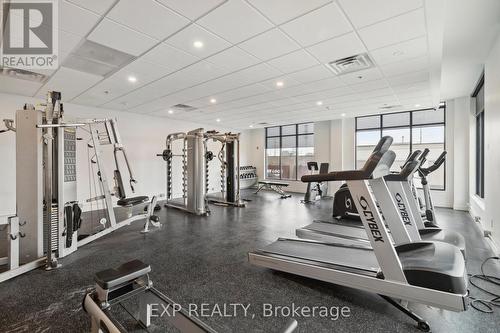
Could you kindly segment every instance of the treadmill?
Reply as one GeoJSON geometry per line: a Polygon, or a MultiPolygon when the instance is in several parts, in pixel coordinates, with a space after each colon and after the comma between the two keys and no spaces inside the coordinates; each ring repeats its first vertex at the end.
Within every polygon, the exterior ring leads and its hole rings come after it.
{"type": "MultiPolygon", "coordinates": [[[[279,238],[276,242],[248,254],[250,263],[259,266],[379,294],[384,299],[417,322],[417,328],[429,332],[430,328],[426,321],[393,299],[410,301],[454,311],[465,311],[468,303],[467,284],[467,275],[463,256],[455,246],[440,242],[413,242],[394,245],[377,206],[376,199],[369,188],[369,180],[376,181],[374,174],[375,169],[390,168],[385,157],[393,138],[384,137],[361,170],[333,172],[328,174],[326,181],[347,181],[347,185],[353,195],[355,205],[360,212],[362,221],[370,246],[355,244],[328,243],[311,240],[279,238]]],[[[382,200],[386,203],[395,203],[391,200],[382,200]]]]}
{"type": "MultiPolygon", "coordinates": [[[[376,168],[377,176],[383,179],[386,186],[375,181],[370,181],[372,190],[380,192],[377,198],[385,199],[392,198],[397,207],[397,211],[400,216],[395,216],[390,203],[378,202],[379,206],[383,205],[387,208],[382,210],[383,216],[391,214],[390,218],[386,218],[386,223],[390,225],[391,234],[396,244],[407,242],[434,241],[451,244],[459,248],[465,259],[465,240],[463,236],[456,232],[449,230],[444,230],[438,227],[426,227],[420,213],[417,203],[414,199],[411,185],[411,179],[416,171],[420,168],[423,158],[418,158],[421,152],[417,150],[411,154],[398,174],[390,173],[389,169],[396,156],[386,157],[389,168],[376,168]],[[407,234],[401,229],[402,225],[406,228],[407,234]]],[[[296,229],[296,234],[298,238],[317,240],[325,242],[357,243],[369,246],[368,238],[361,222],[350,220],[320,221],[316,220],[304,227],[296,229]]],[[[310,182],[328,178],[327,173],[313,176],[303,176],[302,181],[310,182]]],[[[378,145],[373,151],[379,150],[378,145]]],[[[387,156],[391,151],[385,153],[387,156]]]]}

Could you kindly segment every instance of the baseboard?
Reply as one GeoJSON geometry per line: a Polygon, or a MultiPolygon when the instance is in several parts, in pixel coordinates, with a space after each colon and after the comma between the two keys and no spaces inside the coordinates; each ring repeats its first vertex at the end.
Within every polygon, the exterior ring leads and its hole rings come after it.
{"type": "Polygon", "coordinates": [[[489,234],[489,235],[485,237],[486,241],[489,245],[494,253],[498,256],[500,256],[500,247],[495,242],[491,236],[491,234],[489,234]]]}
{"type": "Polygon", "coordinates": [[[455,210],[464,211],[468,211],[466,212],[470,211],[469,206],[467,205],[454,205],[453,208],[455,210]]]}

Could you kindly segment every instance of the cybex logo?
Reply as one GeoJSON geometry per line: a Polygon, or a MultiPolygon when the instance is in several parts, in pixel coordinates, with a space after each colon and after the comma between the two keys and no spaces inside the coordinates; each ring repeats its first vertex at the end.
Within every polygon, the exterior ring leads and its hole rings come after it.
{"type": "Polygon", "coordinates": [[[395,197],[397,204],[397,206],[400,212],[401,217],[405,225],[411,225],[411,220],[408,213],[407,209],[403,201],[403,199],[400,193],[396,193],[395,197]]]}
{"type": "Polygon", "coordinates": [[[8,67],[29,69],[34,68],[42,68],[49,69],[57,67],[56,61],[57,47],[58,46],[57,39],[58,20],[57,15],[57,1],[44,0],[33,2],[34,1],[12,0],[13,1],[3,3],[3,8],[2,24],[4,28],[3,32],[2,55],[2,65],[8,67]]]}
{"type": "Polygon", "coordinates": [[[384,242],[382,235],[375,219],[372,212],[366,199],[363,196],[359,198],[359,202],[363,210],[362,213],[366,218],[371,233],[373,237],[375,242],[384,242]]]}

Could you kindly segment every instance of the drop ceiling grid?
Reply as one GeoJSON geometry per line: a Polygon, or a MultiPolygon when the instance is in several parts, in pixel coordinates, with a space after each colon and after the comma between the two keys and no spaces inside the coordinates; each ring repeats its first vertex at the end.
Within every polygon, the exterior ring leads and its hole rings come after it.
{"type": "MultiPolygon", "coordinates": [[[[293,53],[298,51],[292,51],[294,52],[290,52],[293,53]]],[[[384,44],[384,46],[385,46],[385,45],[384,44]]],[[[215,95],[216,95],[216,94],[215,93],[215,95]]]]}
{"type": "MultiPolygon", "coordinates": [[[[246,111],[245,107],[249,105],[257,105],[267,103],[268,108],[263,110],[271,112],[273,100],[277,104],[273,117],[280,117],[287,119],[286,107],[290,107],[289,112],[296,105],[304,102],[300,100],[292,100],[294,98],[309,94],[310,84],[316,82],[314,92],[319,93],[330,90],[331,88],[321,89],[321,81],[330,79],[318,71],[314,75],[321,79],[305,82],[293,79],[293,75],[314,68],[322,67],[324,63],[308,49],[313,46],[354,33],[368,53],[375,59],[374,55],[387,53],[391,50],[414,40],[424,39],[427,44],[427,30],[421,35],[421,29],[410,33],[411,37],[407,40],[392,39],[377,41],[372,41],[367,44],[360,31],[373,31],[364,35],[366,39],[377,34],[377,27],[381,26],[382,31],[391,25],[391,21],[405,21],[405,17],[416,17],[420,15],[425,15],[421,2],[413,1],[409,10],[403,10],[398,7],[395,15],[376,20],[367,24],[357,24],[357,31],[348,12],[352,12],[352,8],[347,11],[343,6],[346,1],[317,1],[303,12],[299,12],[297,8],[290,8],[290,13],[299,13],[299,14],[284,20],[277,21],[267,15],[259,6],[264,6],[262,1],[242,0],[228,0],[235,2],[221,1],[211,1],[215,5],[196,17],[190,14],[185,15],[177,8],[171,8],[172,1],[159,1],[148,0],[183,17],[186,23],[178,30],[163,39],[157,39],[161,36],[153,36],[155,44],[139,54],[135,61],[144,59],[144,61],[149,62],[144,55],[160,45],[166,44],[172,46],[170,41],[187,29],[195,27],[205,30],[223,42],[216,52],[199,57],[195,61],[173,72],[152,80],[141,81],[144,85],[136,85],[130,90],[116,96],[97,105],[135,112],[155,114],[162,108],[167,109],[171,104],[196,102],[201,104],[197,107],[205,113],[186,113],[185,119],[196,115],[210,122],[214,121],[212,114],[234,115],[231,119],[236,119],[236,114],[242,120],[239,126],[246,127],[242,115],[249,114],[251,119],[257,113],[246,111]],[[155,88],[154,83],[166,78],[201,62],[210,63],[210,58],[222,54],[233,47],[237,47],[239,51],[247,53],[252,50],[242,50],[241,45],[259,36],[269,33],[271,31],[275,31],[291,40],[297,46],[288,48],[284,54],[276,53],[273,58],[269,59],[264,58],[258,59],[258,63],[231,71],[225,71],[221,68],[219,74],[188,86],[172,91],[150,90],[148,98],[144,98],[137,104],[119,104],[143,92],[147,93],[149,87],[155,88]],[[332,10],[332,8],[338,8],[350,26],[350,28],[343,26],[339,35],[327,35],[327,39],[320,39],[310,43],[302,39],[296,40],[288,27],[312,15],[320,15],[322,10],[332,10]],[[242,10],[251,10],[254,22],[262,22],[254,25],[252,34],[229,34],[226,30],[221,33],[225,38],[214,31],[224,29],[213,17],[217,18],[219,13],[230,12],[229,6],[235,6],[242,10]],[[273,94],[272,90],[255,93],[250,90],[248,95],[239,95],[234,98],[222,98],[216,106],[210,105],[209,101],[210,97],[231,95],[231,91],[236,91],[259,84],[268,89],[272,89],[272,82],[279,79],[285,82],[285,86],[279,94],[273,94]],[[230,86],[221,79],[225,78],[238,77],[238,73],[252,76],[252,71],[257,69],[264,64],[270,67],[269,73],[270,77],[260,80],[242,79],[243,85],[239,85],[236,79],[230,86]],[[225,106],[225,104],[242,100],[243,105],[237,107],[225,106]],[[287,90],[299,92],[302,87],[305,94],[298,94],[286,95],[287,90]],[[173,101],[175,97],[180,98],[169,105],[162,104],[163,101],[173,101]],[[220,90],[214,89],[219,81],[222,85],[220,90]],[[286,81],[293,82],[293,86],[287,86],[286,81]],[[203,88],[207,88],[207,94],[203,94],[203,88]],[[290,99],[293,103],[287,103],[285,99],[290,99]],[[371,50],[367,45],[375,45],[371,50]],[[314,60],[301,59],[302,54],[305,58],[314,60]],[[261,23],[263,28],[258,28],[261,23]],[[243,103],[246,98],[248,103],[243,103]]],[[[412,73],[404,71],[404,62],[415,58],[428,59],[428,50],[424,53],[410,59],[399,59],[402,64],[398,70],[396,58],[375,68],[372,76],[368,75],[362,81],[368,82],[378,79],[384,80],[387,86],[398,99],[399,104],[398,89],[393,89],[392,81],[396,81],[400,86],[406,82],[412,82],[412,73]],[[393,71],[389,70],[393,65],[393,71]],[[386,73],[385,68],[389,68],[386,73]]],[[[125,24],[128,29],[144,34],[139,25],[128,24],[118,16],[109,17],[118,4],[123,4],[126,0],[116,1],[107,9],[103,10],[105,6],[95,7],[100,9],[85,8],[80,4],[64,0],[64,2],[94,15],[99,15],[100,19],[87,35],[91,34],[105,19],[121,25],[125,24]]],[[[85,88],[75,96],[74,102],[96,104],[89,102],[92,96],[106,80],[110,79],[113,74],[85,88]],[[79,100],[78,96],[83,96],[79,100]]],[[[345,86],[354,93],[357,87],[356,75],[351,75],[341,79],[345,86]]],[[[415,72],[428,71],[423,61],[415,63],[415,72]]],[[[333,106],[336,96],[322,95],[325,100],[331,100],[333,106]]],[[[362,91],[358,96],[362,97],[368,107],[372,99],[363,97],[362,91]]],[[[415,97],[404,95],[404,100],[410,100],[415,97]]],[[[126,66],[116,72],[123,72],[127,70],[126,66]]],[[[429,85],[421,90],[421,92],[429,89],[429,85]]],[[[396,7],[401,5],[393,0],[396,7]]],[[[303,118],[307,118],[309,114],[305,113],[303,118]]],[[[361,3],[364,1],[357,0],[353,2],[361,3]]],[[[317,108],[311,107],[313,113],[317,108]]],[[[418,50],[418,46],[410,50],[418,50]]],[[[409,90],[405,93],[411,93],[411,86],[409,90]]],[[[378,107],[371,104],[372,109],[378,107]]],[[[112,79],[109,86],[113,87],[112,79]]],[[[176,117],[182,117],[179,113],[176,117]]],[[[331,77],[335,77],[332,72],[331,77]]],[[[313,99],[308,99],[313,103],[313,99]]]]}

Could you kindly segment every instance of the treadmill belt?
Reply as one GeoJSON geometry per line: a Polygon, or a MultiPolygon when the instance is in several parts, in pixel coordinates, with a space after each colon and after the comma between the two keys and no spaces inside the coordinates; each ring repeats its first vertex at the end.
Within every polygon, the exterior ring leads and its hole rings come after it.
{"type": "Polygon", "coordinates": [[[368,239],[366,232],[364,228],[354,227],[338,223],[332,223],[314,222],[302,228],[304,229],[320,233],[326,236],[336,236],[336,235],[364,240],[368,239]]]}
{"type": "Polygon", "coordinates": [[[320,264],[338,266],[348,268],[352,268],[365,271],[372,273],[376,273],[379,267],[373,250],[353,247],[342,245],[327,244],[323,243],[289,239],[278,239],[277,241],[260,250],[265,253],[272,254],[304,260],[312,261],[320,264]]]}

